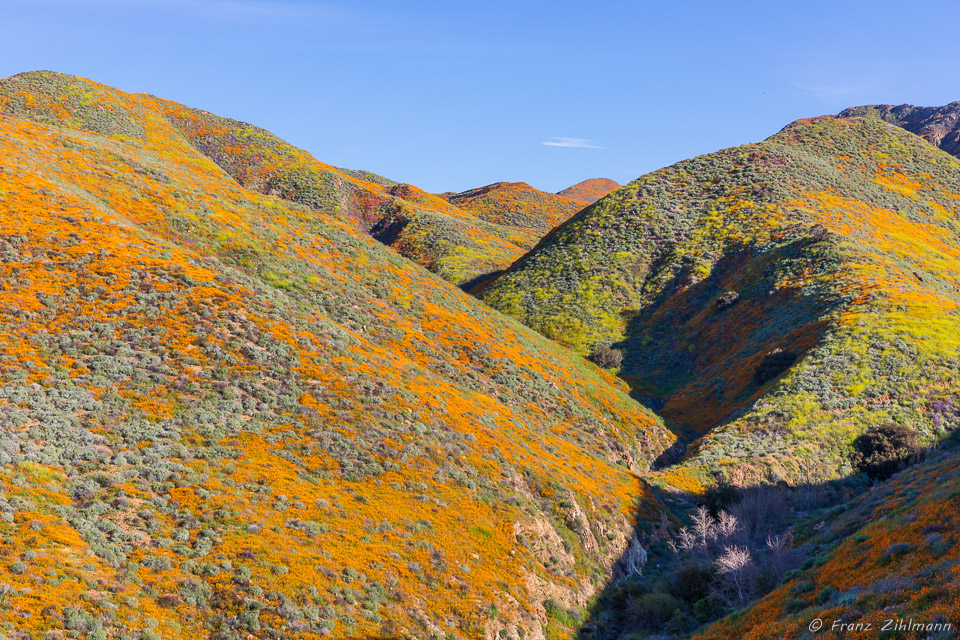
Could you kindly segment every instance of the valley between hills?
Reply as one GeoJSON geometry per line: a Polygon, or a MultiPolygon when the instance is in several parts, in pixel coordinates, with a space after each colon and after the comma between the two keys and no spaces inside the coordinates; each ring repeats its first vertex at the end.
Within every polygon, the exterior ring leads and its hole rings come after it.
{"type": "Polygon", "coordinates": [[[913,619],[927,638],[953,638],[960,627],[959,440],[960,396],[960,102],[941,107],[865,106],[792,123],[766,140],[685,160],[627,183],[594,178],[552,195],[516,181],[437,195],[374,173],[328,165],[261,128],[168,101],[49,71],[0,79],[0,632],[4,638],[177,639],[359,638],[640,640],[644,638],[804,638],[815,620],[828,621],[816,637],[848,637],[832,623],[872,625],[857,637],[919,637],[916,630],[882,634],[885,619],[913,619]]]}

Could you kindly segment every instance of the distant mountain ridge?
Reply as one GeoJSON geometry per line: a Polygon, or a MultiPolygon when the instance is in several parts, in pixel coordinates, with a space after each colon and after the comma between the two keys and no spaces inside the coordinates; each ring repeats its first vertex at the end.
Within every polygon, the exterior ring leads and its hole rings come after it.
{"type": "MultiPolygon", "coordinates": [[[[319,211],[334,211],[360,230],[370,234],[412,260],[456,284],[506,268],[551,227],[573,214],[580,206],[528,188],[515,204],[506,189],[491,203],[482,219],[413,186],[403,187],[398,182],[366,171],[343,169],[328,165],[259,127],[156,98],[163,115],[203,153],[246,188],[292,201],[319,211]],[[506,211],[522,208],[531,227],[526,227],[521,219],[501,225],[493,208],[500,205],[506,211]]],[[[88,130],[107,135],[116,134],[139,137],[149,125],[132,118],[123,118],[113,109],[117,97],[93,84],[54,74],[27,74],[5,79],[4,108],[10,113],[30,111],[32,117],[53,120],[68,120],[88,130]],[[88,103],[60,100],[65,95],[87,95],[88,103]],[[29,105],[25,96],[33,96],[29,105]]]]}
{"type": "Polygon", "coordinates": [[[558,195],[564,196],[586,204],[591,204],[621,186],[613,180],[602,178],[594,178],[585,180],[557,192],[558,195]]]}

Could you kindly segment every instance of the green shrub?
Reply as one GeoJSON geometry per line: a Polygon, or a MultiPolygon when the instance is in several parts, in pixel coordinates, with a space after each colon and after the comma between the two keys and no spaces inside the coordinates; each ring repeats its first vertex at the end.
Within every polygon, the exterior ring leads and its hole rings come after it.
{"type": "Polygon", "coordinates": [[[815,585],[809,581],[802,581],[794,585],[791,589],[791,593],[795,595],[805,594],[811,592],[815,589],[815,585]]]}
{"type": "Polygon", "coordinates": [[[719,617],[724,613],[724,604],[721,599],[714,595],[710,595],[698,601],[693,605],[694,614],[697,620],[702,623],[706,623],[719,617]]]}
{"type": "Polygon", "coordinates": [[[934,557],[939,557],[945,554],[951,547],[952,543],[946,539],[939,533],[930,533],[924,538],[927,545],[934,557]]]}
{"type": "Polygon", "coordinates": [[[807,603],[802,600],[794,598],[787,598],[784,603],[784,609],[786,613],[790,614],[798,612],[804,609],[808,606],[807,603]]]}
{"type": "Polygon", "coordinates": [[[581,617],[578,611],[574,610],[569,610],[565,608],[559,603],[552,599],[547,599],[543,603],[547,616],[551,619],[556,621],[566,627],[573,627],[579,625],[581,621],[581,617]]]}
{"type": "Polygon", "coordinates": [[[687,566],[678,571],[669,592],[674,596],[692,605],[694,603],[705,598],[708,594],[713,577],[712,571],[696,566],[687,566]]]}
{"type": "Polygon", "coordinates": [[[620,349],[615,349],[605,345],[599,345],[594,347],[590,354],[589,359],[597,365],[605,369],[613,369],[621,366],[623,359],[623,353],[620,349]]]}
{"type": "Polygon", "coordinates": [[[905,554],[911,550],[911,545],[907,543],[896,543],[887,547],[880,559],[880,564],[884,565],[889,563],[896,558],[905,554]]]}
{"type": "Polygon", "coordinates": [[[837,589],[831,586],[826,586],[817,594],[816,601],[818,604],[823,605],[825,604],[835,597],[839,592],[837,589]]]}
{"type": "Polygon", "coordinates": [[[666,627],[669,632],[675,634],[680,634],[690,629],[695,626],[689,614],[680,609],[677,609],[672,617],[667,623],[666,627]]]}
{"type": "Polygon", "coordinates": [[[673,618],[676,612],[682,608],[681,602],[670,594],[659,592],[652,592],[634,599],[630,604],[627,611],[628,616],[636,625],[657,627],[666,623],[673,618]]]}
{"type": "Polygon", "coordinates": [[[711,514],[716,516],[720,510],[726,509],[735,504],[741,502],[742,496],[740,492],[726,477],[718,476],[716,479],[716,484],[710,487],[704,492],[701,503],[710,510],[711,514]]]}
{"type": "Polygon", "coordinates": [[[786,583],[799,577],[802,575],[802,571],[798,569],[792,569],[785,572],[782,577],[782,582],[786,583]]]}
{"type": "Polygon", "coordinates": [[[856,469],[865,473],[873,480],[884,480],[908,466],[922,456],[923,451],[919,444],[919,439],[916,430],[893,422],[869,428],[866,432],[855,439],[853,443],[854,450],[850,457],[851,463],[856,469]]]}

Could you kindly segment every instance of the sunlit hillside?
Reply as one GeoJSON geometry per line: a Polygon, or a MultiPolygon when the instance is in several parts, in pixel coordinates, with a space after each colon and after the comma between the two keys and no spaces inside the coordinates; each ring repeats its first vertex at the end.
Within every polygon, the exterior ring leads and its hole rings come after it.
{"type": "Polygon", "coordinates": [[[741,483],[826,479],[845,472],[850,440],[869,426],[891,420],[912,425],[932,442],[957,425],[957,416],[941,407],[956,393],[960,287],[960,163],[920,138],[877,119],[828,117],[796,122],[768,140],[688,160],[639,178],[574,217],[483,291],[484,301],[586,356],[610,345],[624,354],[620,375],[630,383],[635,396],[661,413],[691,444],[683,461],[664,476],[667,483],[708,482],[719,469],[741,483]]]}
{"type": "Polygon", "coordinates": [[[411,207],[438,200],[414,188],[321,164],[260,130],[145,95],[132,95],[67,75],[32,73],[0,81],[0,520],[5,561],[0,564],[0,625],[8,637],[163,638],[540,637],[573,631],[590,596],[607,582],[631,541],[637,509],[657,514],[657,504],[635,475],[674,441],[660,421],[629,398],[622,382],[465,294],[370,237],[375,207],[411,207]]]}
{"type": "Polygon", "coordinates": [[[344,170],[326,164],[259,127],[149,96],[134,96],[71,76],[49,73],[31,73],[4,79],[1,93],[5,113],[72,126],[121,139],[142,137],[147,129],[174,131],[248,190],[280,198],[336,216],[452,282],[458,285],[507,267],[548,230],[583,206],[559,197],[529,189],[549,201],[543,211],[537,210],[538,203],[525,196],[521,207],[535,220],[530,227],[512,220],[504,223],[495,215],[477,216],[410,185],[400,184],[366,171],[344,170]]]}

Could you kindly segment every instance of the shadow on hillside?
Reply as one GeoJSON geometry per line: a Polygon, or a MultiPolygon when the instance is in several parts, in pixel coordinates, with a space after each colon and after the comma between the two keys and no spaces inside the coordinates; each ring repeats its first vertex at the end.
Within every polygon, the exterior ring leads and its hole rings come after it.
{"type": "Polygon", "coordinates": [[[393,246],[404,230],[409,224],[409,220],[396,215],[387,215],[382,218],[373,225],[369,231],[369,233],[374,239],[387,246],[393,246]]]}
{"type": "MultiPolygon", "coordinates": [[[[639,573],[634,570],[629,552],[616,563],[612,578],[599,595],[577,634],[578,640],[615,640],[625,634],[640,633],[656,637],[694,631],[699,624],[708,624],[729,612],[730,608],[718,610],[711,616],[698,622],[694,604],[678,599],[680,615],[672,622],[641,617],[642,608],[635,603],[652,593],[668,594],[677,582],[677,571],[690,563],[668,547],[667,540],[675,539],[679,526],[689,526],[691,515],[698,505],[704,505],[716,513],[721,507],[737,515],[742,524],[743,534],[737,542],[758,550],[754,556],[759,566],[771,566],[762,555],[768,536],[784,536],[788,531],[801,537],[822,530],[837,538],[849,536],[859,529],[861,523],[843,525],[844,530],[830,531],[832,524],[831,509],[862,493],[866,485],[863,476],[856,476],[816,483],[760,485],[738,490],[739,498],[729,502],[729,489],[707,493],[707,497],[650,487],[670,521],[668,528],[651,521],[637,520],[634,532],[648,553],[647,562],[639,573]]],[[[800,566],[812,554],[809,546],[797,545],[779,558],[778,570],[757,578],[758,588],[750,600],[755,600],[776,587],[785,571],[800,566]]],[[[738,606],[750,606],[748,600],[738,606]]]]}
{"type": "MultiPolygon", "coordinates": [[[[694,283],[695,261],[677,257],[668,249],[651,266],[648,282],[664,282],[660,294],[651,304],[630,314],[624,340],[614,345],[625,353],[621,375],[630,385],[633,398],[663,416],[683,440],[688,442],[730,419],[759,396],[784,369],[759,382],[754,375],[767,354],[779,348],[798,363],[820,340],[829,326],[823,317],[843,304],[842,298],[826,288],[780,286],[786,270],[829,269],[829,243],[812,238],[801,238],[767,251],[747,249],[728,252],[712,266],[710,276],[694,283]]],[[[675,461],[677,450],[660,460],[660,467],[675,461]]]]}
{"type": "Polygon", "coordinates": [[[505,270],[494,271],[478,275],[460,284],[459,287],[465,292],[477,298],[484,288],[499,276],[505,272],[505,270]]]}

